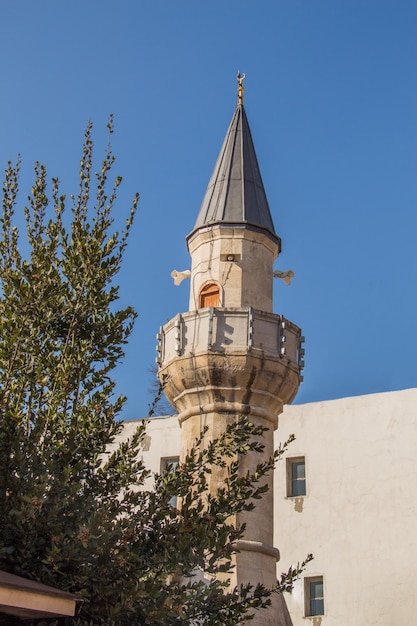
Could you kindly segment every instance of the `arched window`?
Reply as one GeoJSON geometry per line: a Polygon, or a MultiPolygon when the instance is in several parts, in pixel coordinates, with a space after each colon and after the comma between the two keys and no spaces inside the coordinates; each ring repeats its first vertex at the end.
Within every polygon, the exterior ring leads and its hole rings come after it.
{"type": "Polygon", "coordinates": [[[200,292],[199,299],[199,308],[212,307],[216,307],[220,306],[220,287],[215,283],[209,283],[204,285],[200,292]]]}

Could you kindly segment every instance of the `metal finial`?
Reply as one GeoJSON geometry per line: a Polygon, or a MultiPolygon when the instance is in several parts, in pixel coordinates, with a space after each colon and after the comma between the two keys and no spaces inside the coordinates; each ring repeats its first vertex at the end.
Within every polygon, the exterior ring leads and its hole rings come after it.
{"type": "Polygon", "coordinates": [[[237,74],[238,88],[238,105],[242,105],[243,103],[243,99],[244,89],[243,82],[246,77],[245,73],[241,74],[239,70],[237,74]]]}

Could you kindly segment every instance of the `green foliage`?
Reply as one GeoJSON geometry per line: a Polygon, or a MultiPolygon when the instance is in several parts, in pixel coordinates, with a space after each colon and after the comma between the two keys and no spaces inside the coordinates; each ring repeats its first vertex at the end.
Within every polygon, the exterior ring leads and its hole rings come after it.
{"type": "MultiPolygon", "coordinates": [[[[237,458],[239,454],[262,451],[261,431],[242,417],[204,450],[199,441],[176,471],[157,477],[154,491],[140,489],[150,474],[142,464],[140,453],[147,423],[143,422],[129,441],[117,442],[123,425],[116,420],[125,399],[115,396],[111,373],[121,358],[136,315],[130,307],[117,311],[118,287],[112,284],[120,266],[139,198],[134,198],[123,233],[114,232],[113,214],[120,177],[111,186],[108,179],[114,159],[109,144],[99,172],[93,176],[92,124],[87,127],[80,168],[80,184],[77,196],[70,198],[70,219],[65,196],[60,193],[58,179],[52,179],[50,199],[48,195],[46,167],[36,163],[35,180],[25,211],[29,252],[25,257],[19,249],[21,235],[14,223],[20,162],[7,167],[4,185],[0,245],[0,569],[77,594],[84,599],[78,617],[62,622],[79,626],[140,624],[189,625],[234,625],[250,618],[249,610],[266,605],[273,590],[249,586],[231,591],[214,576],[230,571],[235,542],[244,530],[233,525],[233,515],[252,507],[265,490],[262,479],[282,452],[259,464],[253,474],[240,475],[237,458]],[[227,467],[227,480],[216,496],[207,492],[207,481],[213,465],[227,467]],[[181,511],[170,506],[172,495],[181,497],[181,511]]],[[[289,587],[297,569],[285,574],[279,588],[289,587]]],[[[108,126],[110,136],[114,129],[111,119],[108,126]]]]}

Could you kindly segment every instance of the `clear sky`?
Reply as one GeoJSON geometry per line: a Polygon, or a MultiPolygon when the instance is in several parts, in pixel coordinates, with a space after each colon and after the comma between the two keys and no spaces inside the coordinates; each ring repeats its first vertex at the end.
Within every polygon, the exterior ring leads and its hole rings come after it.
{"type": "Polygon", "coordinates": [[[284,270],[290,268],[297,274],[290,288],[277,280],[274,286],[274,309],[302,327],[306,340],[306,377],[295,402],[301,403],[416,386],[417,253],[417,4],[416,0],[137,0],[4,0],[0,1],[1,39],[0,157],[4,166],[20,152],[23,160],[22,203],[30,187],[34,160],[46,163],[50,176],[60,176],[64,193],[75,193],[83,132],[88,119],[93,120],[97,158],[102,156],[106,143],[106,120],[114,112],[116,129],[113,146],[117,159],[115,173],[124,177],[119,206],[122,213],[137,189],[141,195],[140,208],[121,276],[122,304],[132,304],[140,314],[122,366],[118,370],[119,391],[130,398],[123,415],[127,420],[145,415],[149,403],[150,369],[155,359],[155,335],[161,323],[188,308],[188,281],[175,288],[170,272],[191,267],[184,237],[192,230],[214,163],[235,108],[237,69],[246,73],[245,105],[276,229],[283,241],[283,251],[275,267],[284,270]]]}

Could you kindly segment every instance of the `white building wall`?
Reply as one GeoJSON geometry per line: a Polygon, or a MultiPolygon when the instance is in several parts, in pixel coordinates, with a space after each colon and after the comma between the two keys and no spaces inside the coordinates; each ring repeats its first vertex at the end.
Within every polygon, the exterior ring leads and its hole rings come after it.
{"type": "MultiPolygon", "coordinates": [[[[146,431],[146,435],[142,457],[146,466],[153,474],[161,472],[161,459],[175,457],[179,456],[180,448],[180,429],[176,415],[172,416],[154,417],[150,420],[146,431]]],[[[124,423],[124,428],[120,437],[124,440],[132,436],[138,425],[139,421],[133,420],[124,423]]],[[[153,483],[152,476],[144,486],[151,490],[153,483]]]]}
{"type": "MultiPolygon", "coordinates": [[[[278,573],[301,560],[311,551],[315,558],[308,566],[304,576],[323,576],[325,613],[324,617],[304,618],[304,577],[295,583],[294,592],[284,594],[295,626],[304,626],[310,622],[315,626],[410,626],[417,622],[417,596],[415,589],[417,578],[417,388],[409,390],[286,407],[280,418],[276,439],[276,446],[293,432],[296,436],[285,457],[306,456],[306,497],[289,499],[286,495],[286,460],[279,462],[275,475],[274,498],[275,520],[275,545],[281,552],[278,573]]],[[[152,471],[160,471],[161,458],[178,456],[180,448],[180,430],[175,416],[152,419],[148,429],[148,449],[143,452],[144,461],[152,471]]],[[[126,422],[124,437],[135,428],[136,422],[126,422]]]]}
{"type": "MultiPolygon", "coordinates": [[[[306,497],[298,499],[286,498],[285,481],[285,463],[279,463],[275,477],[275,543],[282,553],[278,571],[283,571],[312,551],[314,559],[308,566],[306,575],[324,575],[325,617],[310,620],[316,625],[335,626],[408,626],[417,623],[417,596],[415,592],[417,571],[417,388],[404,391],[378,394],[296,406],[288,406],[281,417],[278,435],[283,442],[291,432],[296,434],[296,441],[291,445],[287,456],[306,455],[306,497]]],[[[304,612],[304,597],[303,580],[299,580],[291,594],[284,594],[295,626],[305,625],[304,612]]]]}

